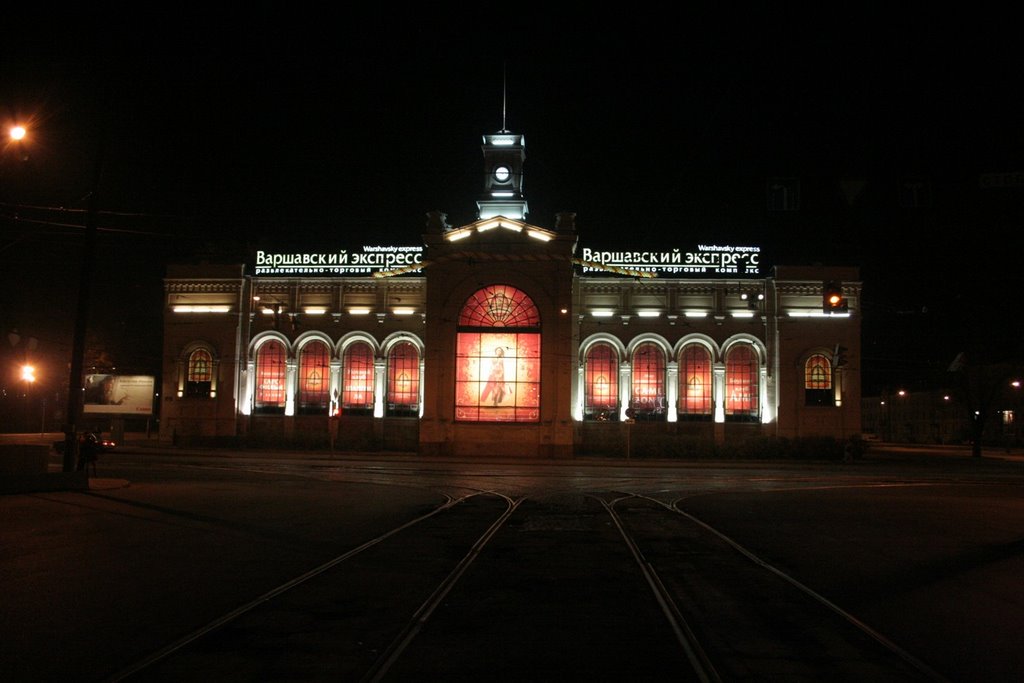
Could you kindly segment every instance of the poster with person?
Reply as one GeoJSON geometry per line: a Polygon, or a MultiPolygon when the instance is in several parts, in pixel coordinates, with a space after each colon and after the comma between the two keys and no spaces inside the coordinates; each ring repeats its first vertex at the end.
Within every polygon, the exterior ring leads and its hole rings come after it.
{"type": "Polygon", "coordinates": [[[138,415],[152,415],[155,379],[151,376],[127,376],[108,374],[92,374],[85,377],[83,412],[95,414],[138,415]]]}

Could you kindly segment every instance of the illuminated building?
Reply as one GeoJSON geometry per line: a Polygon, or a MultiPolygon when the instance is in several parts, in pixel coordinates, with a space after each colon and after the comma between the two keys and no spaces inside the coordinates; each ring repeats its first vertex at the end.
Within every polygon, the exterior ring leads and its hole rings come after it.
{"type": "Polygon", "coordinates": [[[553,457],[622,452],[643,438],[669,453],[681,441],[727,443],[759,436],[844,438],[860,431],[860,281],[856,267],[776,266],[763,273],[759,247],[728,244],[683,245],[664,252],[596,251],[581,245],[573,213],[558,214],[554,229],[531,224],[522,184],[525,142],[521,135],[503,132],[484,136],[484,186],[475,223],[452,227],[443,213],[430,213],[421,246],[388,245],[299,254],[256,253],[252,264],[172,266],[167,271],[161,437],[182,443],[215,439],[356,449],[417,451],[424,455],[500,455],[553,457]]]}

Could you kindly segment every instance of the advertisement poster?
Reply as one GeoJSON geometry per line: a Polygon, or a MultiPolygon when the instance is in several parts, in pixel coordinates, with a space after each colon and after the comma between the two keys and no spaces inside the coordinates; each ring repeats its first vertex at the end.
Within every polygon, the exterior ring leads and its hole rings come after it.
{"type": "Polygon", "coordinates": [[[155,381],[153,376],[124,376],[105,374],[86,375],[85,382],[83,414],[107,414],[147,416],[152,414],[155,381]]]}
{"type": "Polygon", "coordinates": [[[534,333],[459,333],[457,342],[456,419],[464,421],[499,422],[534,422],[539,419],[540,371],[540,334],[534,333]]]}

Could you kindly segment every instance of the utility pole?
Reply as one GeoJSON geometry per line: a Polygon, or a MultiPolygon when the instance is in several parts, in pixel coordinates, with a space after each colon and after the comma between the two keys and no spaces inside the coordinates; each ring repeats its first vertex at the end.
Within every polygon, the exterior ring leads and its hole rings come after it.
{"type": "Polygon", "coordinates": [[[75,471],[78,453],[77,430],[83,407],[83,383],[84,355],[94,266],[97,229],[96,223],[97,195],[103,168],[103,139],[102,133],[98,150],[92,188],[88,198],[82,258],[68,390],[65,433],[65,443],[62,468],[65,473],[75,471]]]}

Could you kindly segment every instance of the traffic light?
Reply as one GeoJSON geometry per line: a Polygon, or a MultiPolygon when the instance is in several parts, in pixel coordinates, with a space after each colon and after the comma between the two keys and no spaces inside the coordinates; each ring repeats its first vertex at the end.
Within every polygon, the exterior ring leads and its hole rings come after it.
{"type": "Polygon", "coordinates": [[[848,304],[846,299],[843,294],[841,283],[832,281],[823,283],[823,297],[822,302],[823,310],[826,314],[845,313],[848,311],[848,304]]]}

